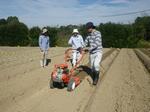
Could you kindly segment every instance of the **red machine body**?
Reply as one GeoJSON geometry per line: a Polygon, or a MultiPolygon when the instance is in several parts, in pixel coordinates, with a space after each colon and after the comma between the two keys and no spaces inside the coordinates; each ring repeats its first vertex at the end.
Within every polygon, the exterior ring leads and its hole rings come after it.
{"type": "Polygon", "coordinates": [[[63,64],[58,64],[54,66],[54,69],[52,73],[51,73],[50,88],[54,88],[56,84],[57,84],[61,85],[61,87],[67,86],[67,90],[70,91],[74,90],[80,83],[81,82],[79,77],[75,76],[74,72],[77,67],[77,66],[80,62],[83,58],[84,55],[82,51],[81,53],[81,57],[78,61],[76,65],[76,66],[75,66],[71,68],[73,69],[69,70],[67,62],[68,62],[70,58],[69,53],[71,51],[75,49],[70,49],[72,48],[68,49],[67,49],[65,53],[65,63],[63,64]]]}

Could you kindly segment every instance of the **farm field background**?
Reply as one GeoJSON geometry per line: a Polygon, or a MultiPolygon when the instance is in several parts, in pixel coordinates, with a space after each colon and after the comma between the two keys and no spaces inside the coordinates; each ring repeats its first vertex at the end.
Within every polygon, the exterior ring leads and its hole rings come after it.
{"type": "MultiPolygon", "coordinates": [[[[91,86],[91,80],[87,73],[83,71],[77,75],[82,76],[81,80],[82,80],[81,84],[72,92],[68,92],[66,88],[60,89],[56,88],[54,89],[50,89],[49,86],[50,75],[53,69],[55,64],[63,63],[64,55],[66,48],[60,47],[51,48],[49,51],[48,57],[51,61],[46,68],[40,68],[40,53],[39,48],[35,47],[0,47],[0,111],[3,112],[61,112],[150,112],[150,80],[149,65],[142,62],[138,56],[137,50],[143,54],[145,59],[150,60],[150,49],[113,49],[104,48],[103,53],[103,57],[101,65],[100,81],[96,87],[91,86]]],[[[88,57],[88,53],[84,58],[81,63],[81,65],[86,65],[89,63],[88,57]]]]}

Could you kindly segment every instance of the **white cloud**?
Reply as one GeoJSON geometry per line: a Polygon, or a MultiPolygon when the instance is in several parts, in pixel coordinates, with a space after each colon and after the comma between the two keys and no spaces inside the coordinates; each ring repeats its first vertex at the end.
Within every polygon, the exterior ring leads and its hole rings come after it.
{"type": "Polygon", "coordinates": [[[125,4],[123,3],[129,3],[131,1],[127,0],[111,0],[113,1],[109,1],[108,3],[113,4],[123,4],[121,3],[125,4]]]}
{"type": "Polygon", "coordinates": [[[21,21],[25,23],[29,26],[33,26],[37,25],[42,26],[53,25],[57,25],[78,24],[83,24],[89,21],[93,21],[94,23],[98,24],[102,22],[106,22],[110,21],[115,22],[121,22],[126,23],[131,22],[138,16],[140,16],[140,14],[130,15],[127,16],[111,17],[104,18],[103,15],[107,15],[118,14],[122,13],[138,11],[146,9],[148,9],[150,4],[150,0],[108,0],[98,0],[94,2],[91,4],[80,4],[80,0],[30,0],[12,0],[14,1],[8,4],[7,6],[7,2],[0,3],[0,11],[1,18],[5,18],[9,16],[18,16],[21,21]],[[1,10],[5,10],[5,13],[4,11],[2,12],[1,10]],[[115,5],[118,4],[120,5],[115,5]]]}

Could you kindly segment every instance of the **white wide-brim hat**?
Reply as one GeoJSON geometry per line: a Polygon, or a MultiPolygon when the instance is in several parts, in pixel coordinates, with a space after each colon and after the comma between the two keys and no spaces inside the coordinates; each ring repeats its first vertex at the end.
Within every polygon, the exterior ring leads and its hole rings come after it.
{"type": "Polygon", "coordinates": [[[73,32],[71,33],[79,33],[78,29],[73,29],[73,32]]]}
{"type": "Polygon", "coordinates": [[[48,31],[45,27],[42,31],[43,34],[47,32],[48,31]]]}

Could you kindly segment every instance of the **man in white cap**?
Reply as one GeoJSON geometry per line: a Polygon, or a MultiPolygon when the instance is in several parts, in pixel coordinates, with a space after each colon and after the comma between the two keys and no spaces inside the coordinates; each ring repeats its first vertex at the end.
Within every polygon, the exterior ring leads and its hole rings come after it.
{"type": "Polygon", "coordinates": [[[72,61],[72,65],[75,66],[77,62],[81,55],[80,52],[84,45],[84,42],[82,37],[79,33],[78,29],[73,29],[73,33],[71,34],[73,34],[69,40],[68,43],[68,44],[73,46],[71,47],[76,50],[73,50],[73,56],[72,54],[73,58],[72,61]]]}
{"type": "Polygon", "coordinates": [[[47,57],[49,46],[49,40],[48,31],[45,27],[44,29],[43,27],[41,35],[39,37],[39,45],[41,53],[41,57],[40,64],[42,67],[46,66],[47,62],[47,57]]]}

